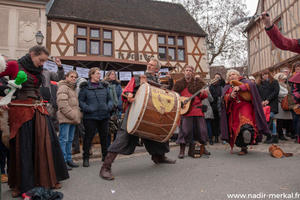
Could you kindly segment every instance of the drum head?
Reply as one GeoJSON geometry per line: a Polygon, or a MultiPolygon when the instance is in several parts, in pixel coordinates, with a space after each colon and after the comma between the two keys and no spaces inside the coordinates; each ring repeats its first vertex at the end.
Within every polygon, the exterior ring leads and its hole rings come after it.
{"type": "Polygon", "coordinates": [[[141,121],[145,111],[149,96],[149,89],[150,91],[149,85],[145,83],[140,86],[135,96],[135,100],[132,104],[130,108],[130,109],[127,122],[127,132],[133,134],[136,130],[141,121]]]}

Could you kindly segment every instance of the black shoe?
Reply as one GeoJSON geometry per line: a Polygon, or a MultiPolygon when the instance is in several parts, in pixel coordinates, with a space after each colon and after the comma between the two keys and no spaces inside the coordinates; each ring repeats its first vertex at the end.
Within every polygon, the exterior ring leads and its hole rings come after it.
{"type": "Polygon", "coordinates": [[[269,144],[273,143],[272,142],[272,136],[271,135],[267,135],[267,137],[265,141],[264,142],[264,143],[269,144]]]}
{"type": "Polygon", "coordinates": [[[284,135],[280,135],[279,138],[279,140],[287,141],[288,140],[284,135]]]}
{"type": "Polygon", "coordinates": [[[66,165],[68,171],[73,170],[71,169],[73,168],[68,165],[66,165]]]}
{"type": "Polygon", "coordinates": [[[90,166],[89,163],[89,159],[84,159],[83,162],[83,167],[89,167],[90,166]]]}
{"type": "Polygon", "coordinates": [[[219,136],[215,136],[215,143],[219,143],[219,136]]]}
{"type": "Polygon", "coordinates": [[[79,165],[75,163],[71,160],[69,161],[67,161],[67,165],[73,168],[75,168],[79,167],[79,165]]]}
{"type": "Polygon", "coordinates": [[[274,144],[274,143],[278,143],[278,136],[276,135],[272,135],[271,143],[274,144]]]}

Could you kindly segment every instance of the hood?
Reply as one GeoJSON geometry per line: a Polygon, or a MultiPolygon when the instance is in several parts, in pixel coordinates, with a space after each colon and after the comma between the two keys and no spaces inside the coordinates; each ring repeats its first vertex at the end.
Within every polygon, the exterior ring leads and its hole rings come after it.
{"type": "Polygon", "coordinates": [[[68,82],[69,81],[63,80],[62,80],[58,82],[58,87],[65,85],[70,88],[73,89],[75,89],[76,85],[74,82],[73,84],[68,82]]]}

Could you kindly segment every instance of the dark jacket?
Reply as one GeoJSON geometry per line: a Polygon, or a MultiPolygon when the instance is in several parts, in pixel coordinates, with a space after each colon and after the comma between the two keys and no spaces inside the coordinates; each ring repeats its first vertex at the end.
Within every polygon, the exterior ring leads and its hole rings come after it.
{"type": "Polygon", "coordinates": [[[268,100],[269,102],[269,104],[268,104],[271,108],[271,112],[275,113],[274,114],[278,113],[278,100],[279,88],[279,84],[277,80],[273,80],[271,83],[268,81],[263,81],[265,80],[261,81],[261,84],[257,85],[262,101],[268,100]]]}
{"type": "Polygon", "coordinates": [[[83,113],[83,119],[88,119],[101,120],[106,119],[110,117],[110,112],[112,109],[113,105],[109,95],[108,84],[109,83],[103,82],[99,82],[99,84],[97,87],[93,87],[90,81],[86,82],[85,82],[80,85],[79,100],[79,105],[83,113]]]}

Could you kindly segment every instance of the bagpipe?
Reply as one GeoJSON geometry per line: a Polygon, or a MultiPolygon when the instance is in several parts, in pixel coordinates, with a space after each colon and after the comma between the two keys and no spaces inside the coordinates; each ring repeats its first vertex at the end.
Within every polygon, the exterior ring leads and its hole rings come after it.
{"type": "MultiPolygon", "coordinates": [[[[251,95],[250,91],[240,91],[238,92],[241,98],[246,101],[250,102],[252,98],[251,95]]],[[[234,86],[239,86],[243,84],[245,84],[241,82],[236,80],[231,80],[230,83],[231,86],[236,87],[234,86]]]]}

